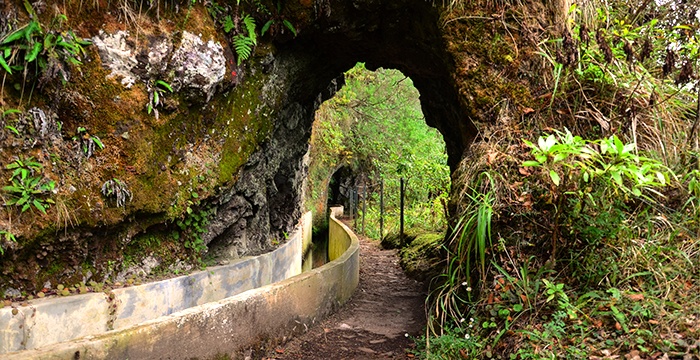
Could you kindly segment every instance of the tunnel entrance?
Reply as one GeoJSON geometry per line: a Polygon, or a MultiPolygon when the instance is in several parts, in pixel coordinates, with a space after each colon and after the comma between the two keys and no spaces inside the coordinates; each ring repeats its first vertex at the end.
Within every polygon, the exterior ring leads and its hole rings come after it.
{"type": "MultiPolygon", "coordinates": [[[[428,231],[442,231],[447,226],[443,208],[449,193],[450,177],[445,144],[441,134],[435,129],[427,126],[421,109],[418,90],[413,86],[412,80],[397,70],[379,68],[375,71],[368,70],[363,63],[359,63],[344,74],[344,87],[320,106],[315,115],[310,144],[309,176],[307,182],[307,207],[316,209],[317,224],[314,239],[314,249],[324,249],[327,238],[325,221],[328,217],[328,209],[334,206],[343,206],[345,219],[353,222],[356,232],[378,240],[390,232],[399,232],[400,184],[403,178],[405,185],[405,227],[419,226],[428,231]]],[[[314,254],[314,265],[319,254],[314,254]]]]}
{"type": "MultiPolygon", "coordinates": [[[[324,208],[327,204],[308,204],[309,193],[305,194],[304,181],[310,171],[306,155],[316,112],[323,102],[333,97],[344,85],[343,73],[359,62],[364,62],[366,70],[377,70],[383,67],[397,70],[410,79],[417,90],[415,101],[428,125],[435,128],[443,135],[448,167],[454,171],[477,132],[469,117],[471,107],[463,99],[454,80],[454,61],[441,34],[439,9],[431,2],[408,0],[388,1],[360,0],[351,2],[336,0],[324,0],[321,7],[309,7],[297,13],[298,19],[289,19],[296,24],[311,24],[306,27],[299,26],[298,36],[278,39],[271,55],[261,61],[259,70],[271,80],[262,87],[262,97],[277,102],[272,129],[268,139],[244,167],[231,197],[230,217],[240,217],[241,213],[250,215],[234,231],[237,237],[244,240],[252,238],[264,245],[268,236],[280,238],[292,229],[305,209],[324,208]],[[243,209],[234,202],[242,197],[251,205],[243,209]]],[[[315,209],[317,214],[325,214],[325,209],[315,209]]],[[[237,247],[235,243],[226,247],[237,247]]]]}

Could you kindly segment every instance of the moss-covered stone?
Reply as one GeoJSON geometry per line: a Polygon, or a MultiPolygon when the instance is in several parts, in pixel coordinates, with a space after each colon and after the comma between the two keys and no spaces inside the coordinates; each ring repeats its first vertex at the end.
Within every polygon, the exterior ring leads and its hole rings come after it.
{"type": "Polygon", "coordinates": [[[442,269],[440,266],[443,261],[441,251],[443,248],[444,239],[445,235],[441,233],[423,233],[416,236],[414,240],[406,247],[399,251],[400,260],[400,264],[406,273],[411,277],[420,281],[430,279],[439,274],[442,269]]]}

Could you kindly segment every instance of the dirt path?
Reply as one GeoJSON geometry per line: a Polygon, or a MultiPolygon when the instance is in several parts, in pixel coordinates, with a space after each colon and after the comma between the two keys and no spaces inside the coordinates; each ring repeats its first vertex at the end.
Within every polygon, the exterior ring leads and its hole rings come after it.
{"type": "Polygon", "coordinates": [[[360,237],[361,254],[360,279],[359,285],[353,296],[339,312],[331,316],[304,334],[278,347],[268,355],[268,359],[308,359],[312,360],[343,359],[407,359],[407,349],[413,348],[413,342],[406,334],[412,337],[419,336],[425,326],[424,303],[425,296],[420,283],[407,278],[398,264],[398,258],[395,250],[383,250],[379,248],[378,242],[360,237]]]}

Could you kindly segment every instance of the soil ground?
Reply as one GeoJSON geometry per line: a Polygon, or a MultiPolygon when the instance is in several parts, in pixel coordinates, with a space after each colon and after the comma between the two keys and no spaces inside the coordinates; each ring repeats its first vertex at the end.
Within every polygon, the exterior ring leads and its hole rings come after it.
{"type": "Polygon", "coordinates": [[[383,250],[378,247],[380,242],[359,236],[360,242],[360,278],[359,285],[354,294],[344,307],[305,333],[274,349],[267,355],[269,360],[300,359],[316,360],[339,359],[405,359],[414,357],[410,352],[414,345],[412,338],[421,335],[425,326],[425,295],[422,284],[407,277],[399,266],[396,250],[383,250]]]}

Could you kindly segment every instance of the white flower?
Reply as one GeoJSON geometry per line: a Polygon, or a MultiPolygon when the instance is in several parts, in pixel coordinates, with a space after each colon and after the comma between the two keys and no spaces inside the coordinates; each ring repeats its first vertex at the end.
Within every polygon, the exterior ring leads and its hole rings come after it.
{"type": "Polygon", "coordinates": [[[462,283],[462,286],[467,286],[467,282],[466,281],[462,283]]]}
{"type": "Polygon", "coordinates": [[[460,323],[463,323],[465,320],[466,319],[462,318],[460,319],[460,323]]]}
{"type": "Polygon", "coordinates": [[[469,293],[470,291],[471,293],[472,289],[471,287],[467,287],[466,289],[469,293]]]}
{"type": "Polygon", "coordinates": [[[465,339],[470,339],[470,335],[469,334],[465,334],[465,339]]]}
{"type": "Polygon", "coordinates": [[[470,323],[474,322],[474,318],[471,318],[469,319],[470,323]]]}
{"type": "Polygon", "coordinates": [[[405,337],[409,337],[409,334],[407,333],[405,333],[405,337]]]}

